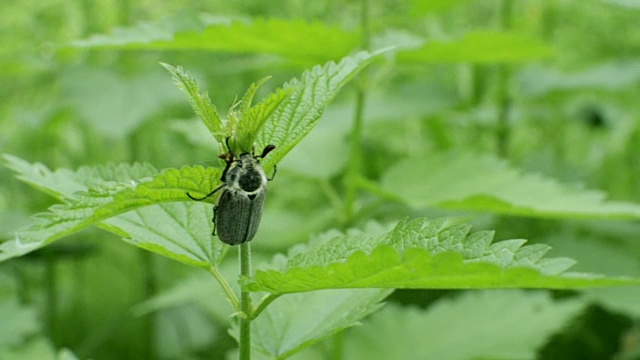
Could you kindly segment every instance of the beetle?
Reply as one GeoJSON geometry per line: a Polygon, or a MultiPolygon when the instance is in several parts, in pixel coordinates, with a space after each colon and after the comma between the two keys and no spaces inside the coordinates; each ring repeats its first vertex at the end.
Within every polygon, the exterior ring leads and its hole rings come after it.
{"type": "Polygon", "coordinates": [[[201,198],[194,197],[187,192],[188,197],[197,201],[202,201],[214,195],[218,190],[223,190],[218,202],[214,207],[212,220],[214,227],[212,235],[217,236],[223,242],[230,245],[238,245],[252,240],[258,229],[262,214],[266,190],[267,182],[273,179],[277,169],[274,164],[274,174],[268,179],[258,160],[263,158],[270,152],[275,149],[275,145],[270,144],[265,147],[260,155],[246,152],[241,154],[236,158],[229,145],[229,138],[225,138],[228,153],[218,156],[227,163],[221,177],[222,184],[205,196],[201,198]]]}

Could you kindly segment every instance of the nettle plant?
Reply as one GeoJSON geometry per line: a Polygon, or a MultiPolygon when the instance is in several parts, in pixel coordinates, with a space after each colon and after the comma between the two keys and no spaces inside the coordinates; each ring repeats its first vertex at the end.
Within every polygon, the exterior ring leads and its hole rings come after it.
{"type": "MultiPolygon", "coordinates": [[[[95,226],[118,235],[128,243],[191,266],[202,268],[211,274],[234,309],[231,333],[239,342],[240,359],[250,359],[252,348],[274,359],[283,359],[320,340],[351,326],[381,308],[382,301],[395,289],[578,288],[627,284],[633,280],[567,272],[574,262],[566,258],[544,258],[550,247],[542,244],[526,245],[522,239],[493,242],[492,231],[470,232],[470,226],[451,219],[404,218],[394,224],[382,225],[372,223],[364,228],[340,232],[333,231],[315,237],[306,244],[293,247],[287,254],[275,256],[271,264],[252,269],[249,237],[236,236],[232,226],[232,247],[212,235],[212,205],[218,204],[220,226],[234,225],[234,216],[240,216],[241,229],[259,223],[257,212],[243,213],[235,207],[249,203],[219,198],[236,179],[229,179],[231,173],[238,177],[239,157],[271,174],[281,160],[314,128],[324,109],[342,87],[379,54],[362,52],[335,63],[314,67],[254,105],[252,100],[258,88],[266,79],[252,85],[223,121],[207,95],[199,89],[193,77],[182,68],[164,65],[217,142],[220,150],[220,167],[186,166],[180,169],[157,169],[147,164],[83,167],[75,171],[64,169],[52,171],[41,164],[30,164],[14,156],[4,155],[5,164],[17,174],[17,178],[61,201],[44,213],[34,216],[31,224],[17,233],[14,240],[0,244],[0,261],[26,254],[89,226],[95,226]],[[237,277],[225,277],[219,268],[229,252],[240,252],[240,271],[237,277]]],[[[398,166],[378,191],[401,202],[421,201],[417,188],[429,175],[410,170],[408,164],[398,166]],[[389,184],[392,178],[399,184],[389,184]]],[[[398,328],[391,336],[416,332],[418,322],[429,323],[418,313],[399,312],[392,307],[379,319],[402,317],[403,321],[391,321],[382,328],[398,328]]],[[[384,345],[364,340],[363,346],[348,356],[384,354],[384,345]]],[[[462,307],[471,302],[488,305],[490,301],[481,296],[462,299],[462,307]]],[[[508,205],[476,197],[472,201],[495,207],[508,205]]],[[[504,296],[511,306],[519,300],[504,296]]],[[[253,241],[269,241],[258,237],[253,241]]],[[[544,320],[543,313],[535,317],[544,320]]]]}

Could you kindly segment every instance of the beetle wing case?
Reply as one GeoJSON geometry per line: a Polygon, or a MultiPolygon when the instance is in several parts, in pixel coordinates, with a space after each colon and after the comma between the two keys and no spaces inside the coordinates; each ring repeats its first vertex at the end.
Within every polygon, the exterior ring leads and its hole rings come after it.
{"type": "Polygon", "coordinates": [[[215,228],[218,238],[225,243],[231,245],[238,245],[252,240],[258,229],[262,214],[265,196],[266,191],[259,191],[253,196],[249,196],[244,192],[230,189],[226,189],[221,196],[215,209],[215,228]]]}

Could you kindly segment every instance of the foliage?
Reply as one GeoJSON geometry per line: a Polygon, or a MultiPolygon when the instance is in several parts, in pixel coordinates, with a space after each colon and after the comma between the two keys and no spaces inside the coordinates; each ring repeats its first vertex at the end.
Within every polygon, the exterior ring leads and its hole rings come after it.
{"type": "Polygon", "coordinates": [[[0,53],[0,99],[0,153],[4,172],[0,173],[0,313],[6,332],[0,331],[0,358],[234,358],[238,343],[251,345],[255,359],[399,358],[478,359],[590,358],[584,349],[598,349],[597,356],[632,360],[640,350],[632,323],[638,319],[638,199],[638,58],[637,6],[628,1],[536,3],[411,0],[401,4],[362,2],[206,2],[188,7],[176,2],[134,4],[105,0],[90,8],[81,3],[50,0],[35,4],[0,4],[5,22],[0,53]],[[211,236],[213,198],[194,203],[185,195],[203,196],[220,186],[226,151],[259,153],[268,143],[276,146],[260,163],[268,174],[279,173],[269,187],[261,229],[252,244],[253,271],[238,275],[238,267],[246,269],[246,257],[226,256],[237,251],[211,236]],[[580,321],[596,312],[604,321],[580,321]]]}

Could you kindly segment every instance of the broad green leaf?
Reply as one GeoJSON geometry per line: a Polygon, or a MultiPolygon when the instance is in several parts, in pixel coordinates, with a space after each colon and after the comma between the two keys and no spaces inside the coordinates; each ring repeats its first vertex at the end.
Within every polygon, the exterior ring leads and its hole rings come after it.
{"type": "Polygon", "coordinates": [[[510,240],[490,244],[493,233],[485,232],[468,235],[469,225],[448,225],[442,220],[415,219],[409,222],[400,222],[394,229],[382,235],[378,232],[347,234],[335,236],[290,256],[286,264],[278,270],[257,271],[254,278],[243,278],[243,286],[250,291],[265,291],[277,294],[291,293],[334,288],[437,288],[441,289],[514,288],[575,288],[630,284],[639,283],[633,279],[611,278],[588,274],[564,273],[575,262],[564,258],[548,259],[540,257],[548,248],[536,246],[532,249],[523,245],[524,240],[510,240]]]}
{"type": "Polygon", "coordinates": [[[454,252],[445,252],[434,255],[425,250],[411,249],[401,255],[395,250],[387,246],[381,246],[368,256],[360,252],[353,255],[345,262],[322,267],[294,268],[284,272],[272,271],[257,271],[254,280],[245,282],[246,288],[252,291],[266,291],[279,294],[337,288],[394,288],[417,289],[471,289],[494,288],[545,288],[564,289],[633,284],[637,282],[629,280],[581,274],[545,275],[540,271],[527,267],[516,267],[504,268],[489,262],[475,261],[464,261],[462,255],[454,252]]]}
{"type": "Polygon", "coordinates": [[[548,57],[552,54],[551,48],[540,40],[532,37],[516,33],[488,31],[469,32],[460,39],[446,42],[440,41],[431,41],[417,49],[399,51],[397,57],[400,62],[413,63],[436,62],[448,63],[452,62],[479,63],[514,63],[530,61],[548,57]]]}
{"type": "Polygon", "coordinates": [[[189,265],[206,268],[212,265],[216,259],[220,259],[223,253],[229,247],[224,247],[221,242],[212,238],[212,205],[195,202],[175,202],[148,206],[107,219],[103,223],[107,225],[107,229],[122,236],[124,240],[136,246],[189,265]]]}
{"type": "Polygon", "coordinates": [[[608,201],[602,192],[582,189],[572,186],[565,185],[539,175],[523,174],[511,167],[505,162],[489,155],[478,155],[466,153],[425,155],[400,161],[386,172],[383,177],[381,186],[388,194],[416,208],[431,207],[471,211],[479,211],[503,214],[549,218],[633,219],[640,217],[640,206],[631,203],[608,201]]]}
{"type": "Polygon", "coordinates": [[[185,12],[178,13],[158,20],[146,22],[141,22],[131,27],[115,27],[108,36],[99,34],[93,35],[87,39],[73,41],[72,44],[78,47],[115,47],[149,43],[155,41],[171,41],[176,33],[196,32],[201,31],[207,26],[224,25],[230,27],[232,20],[227,17],[206,15],[208,14],[196,15],[185,12]]]}
{"type": "Polygon", "coordinates": [[[300,79],[294,79],[283,86],[283,91],[290,93],[272,113],[265,123],[257,139],[258,149],[273,143],[276,147],[264,161],[264,167],[269,170],[277,163],[299,142],[309,133],[319,120],[326,106],[337,94],[341,88],[380,53],[373,53],[361,52],[352,56],[346,57],[338,63],[330,62],[321,67],[317,66],[303,73],[300,79]]]}
{"type": "Polygon", "coordinates": [[[200,91],[196,80],[190,73],[179,66],[175,67],[164,63],[160,63],[173,75],[173,79],[179,89],[185,93],[194,111],[206,126],[219,143],[223,142],[225,134],[222,133],[222,121],[217,113],[217,109],[210,99],[207,93],[200,91]]]}
{"type": "Polygon", "coordinates": [[[138,246],[195,266],[207,267],[214,263],[222,252],[217,241],[212,241],[210,215],[204,204],[191,202],[185,193],[189,192],[197,195],[199,191],[207,193],[219,185],[220,169],[197,166],[166,170],[152,177],[143,177],[140,182],[130,179],[132,175],[149,174],[152,168],[138,165],[131,167],[123,165],[107,167],[84,168],[75,173],[68,170],[50,171],[41,164],[29,166],[13,157],[5,157],[6,161],[17,170],[21,180],[59,195],[64,203],[52,206],[47,213],[35,215],[31,224],[17,232],[15,239],[0,244],[0,261],[25,254],[91,225],[101,226],[122,236],[138,246]],[[78,191],[70,195],[62,192],[86,186],[87,191],[78,191]],[[186,204],[156,204],[168,202],[180,202],[189,200],[186,204]],[[140,209],[149,205],[157,206],[140,209]],[[168,224],[176,225],[167,229],[168,224]],[[112,179],[107,181],[99,178],[112,179]]]}
{"type": "Polygon", "coordinates": [[[330,60],[339,59],[355,49],[359,43],[359,35],[355,32],[351,32],[319,22],[310,23],[297,19],[272,19],[256,19],[251,22],[238,21],[219,21],[206,26],[202,30],[174,31],[165,31],[161,38],[156,32],[146,36],[147,23],[132,29],[118,29],[110,36],[98,35],[82,41],[75,41],[74,45],[80,47],[169,50],[196,50],[235,53],[258,54],[276,54],[297,62],[312,63],[324,62],[330,60]]]}
{"type": "MultiPolygon", "coordinates": [[[[359,290],[330,290],[282,296],[273,302],[252,324],[252,344],[255,349],[278,359],[284,359],[296,352],[334,333],[356,324],[363,318],[380,308],[381,302],[391,291],[378,289],[361,289],[359,290]]],[[[238,330],[236,326],[233,331],[237,336],[238,330]]]]}
{"type": "Polygon", "coordinates": [[[456,298],[441,300],[425,310],[414,308],[402,308],[396,305],[388,305],[365,321],[365,325],[350,330],[346,337],[344,359],[428,359],[451,360],[484,359],[536,359],[536,349],[544,344],[547,339],[564,326],[584,307],[583,301],[577,300],[554,301],[548,293],[501,290],[497,291],[467,292],[456,298]]]}

